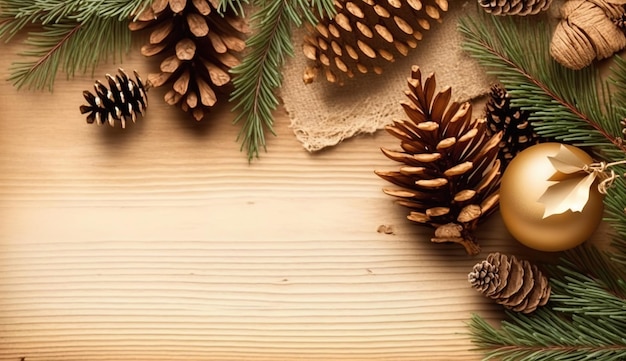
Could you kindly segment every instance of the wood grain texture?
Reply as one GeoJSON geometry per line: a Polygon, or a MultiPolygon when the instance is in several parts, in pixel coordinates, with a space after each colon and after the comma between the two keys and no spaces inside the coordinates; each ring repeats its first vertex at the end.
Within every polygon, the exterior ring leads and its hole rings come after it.
{"type": "MultiPolygon", "coordinates": [[[[395,139],[383,133],[351,140],[314,156],[304,151],[288,127],[288,117],[280,109],[276,114],[277,137],[268,137],[268,152],[249,165],[235,140],[239,127],[231,124],[232,116],[224,106],[205,122],[197,123],[161,101],[164,91],[152,88],[147,116],[125,130],[87,125],[78,111],[83,91],[117,67],[108,63],[91,74],[57,82],[54,93],[17,91],[7,81],[0,82],[0,359],[5,360],[260,360],[479,360],[481,355],[472,351],[465,324],[473,311],[497,320],[501,310],[471,289],[465,277],[478,258],[469,258],[460,247],[430,244],[431,229],[414,226],[406,220],[406,212],[380,191],[385,184],[372,170],[396,167],[378,151],[380,146],[395,147],[395,139]],[[393,233],[377,232],[379,225],[390,225],[393,233]]],[[[478,233],[484,248],[481,257],[492,251],[527,253],[507,236],[497,214],[478,233]]],[[[157,65],[142,58],[136,48],[122,64],[125,69],[136,69],[144,76],[157,65]]],[[[0,62],[0,75],[4,80],[20,46],[9,43],[0,62]]]]}

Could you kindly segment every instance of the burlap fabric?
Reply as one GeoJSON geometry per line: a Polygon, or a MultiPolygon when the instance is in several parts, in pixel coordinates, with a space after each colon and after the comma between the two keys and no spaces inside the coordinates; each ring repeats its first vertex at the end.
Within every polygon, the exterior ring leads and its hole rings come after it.
{"type": "Polygon", "coordinates": [[[451,86],[453,99],[459,101],[471,100],[487,93],[493,80],[485,74],[484,70],[460,48],[462,37],[457,30],[458,18],[464,14],[474,15],[479,11],[474,2],[452,1],[448,12],[444,14],[442,23],[437,24],[424,34],[424,39],[419,42],[417,48],[412,50],[407,57],[398,57],[394,63],[381,63],[384,69],[383,75],[367,74],[358,74],[352,79],[348,79],[343,86],[328,83],[322,74],[313,84],[304,84],[302,77],[308,60],[302,54],[301,47],[304,31],[300,30],[295,34],[296,56],[290,59],[285,68],[281,96],[291,121],[291,126],[296,137],[308,151],[316,151],[326,147],[335,145],[348,138],[359,134],[375,132],[394,120],[404,117],[400,102],[404,100],[404,92],[411,65],[420,65],[423,75],[435,71],[439,87],[451,86]]]}

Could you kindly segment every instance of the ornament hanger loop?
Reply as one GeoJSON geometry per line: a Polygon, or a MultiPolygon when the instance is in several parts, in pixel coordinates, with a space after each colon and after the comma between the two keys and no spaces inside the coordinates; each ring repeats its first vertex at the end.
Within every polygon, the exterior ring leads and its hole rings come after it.
{"type": "Polygon", "coordinates": [[[618,165],[622,164],[626,164],[626,160],[609,163],[603,161],[601,162],[584,165],[583,170],[590,174],[595,174],[601,181],[598,185],[598,191],[603,194],[608,194],[608,189],[613,186],[615,180],[620,177],[615,171],[608,168],[618,165]]]}

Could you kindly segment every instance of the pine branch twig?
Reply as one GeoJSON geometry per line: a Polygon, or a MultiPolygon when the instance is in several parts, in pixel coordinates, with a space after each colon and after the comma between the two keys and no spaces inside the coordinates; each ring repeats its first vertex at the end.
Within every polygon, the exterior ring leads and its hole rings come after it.
{"type": "Polygon", "coordinates": [[[9,41],[27,26],[32,25],[37,27],[24,42],[30,49],[20,54],[26,58],[35,58],[31,61],[24,60],[11,64],[9,80],[18,88],[52,89],[58,70],[63,70],[70,78],[78,71],[93,70],[100,62],[105,61],[113,54],[113,59],[119,58],[130,49],[130,33],[127,28],[127,22],[131,15],[139,11],[150,4],[151,0],[113,0],[109,1],[91,0],[54,0],[42,1],[0,0],[0,38],[9,41]]]}
{"type": "Polygon", "coordinates": [[[513,104],[531,112],[531,120],[535,129],[541,136],[554,138],[579,145],[596,144],[601,147],[605,158],[626,153],[626,144],[620,141],[619,119],[616,118],[612,108],[607,103],[609,96],[598,92],[598,87],[605,88],[597,79],[597,69],[589,67],[581,71],[574,71],[561,66],[549,56],[549,37],[551,33],[545,24],[516,23],[511,19],[498,19],[492,16],[483,16],[480,21],[466,17],[461,19],[459,29],[466,39],[462,47],[487,68],[488,73],[496,75],[505,86],[513,98],[513,104]]]}
{"type": "MultiPolygon", "coordinates": [[[[311,8],[321,11],[335,11],[331,0],[316,0],[312,1],[302,0],[266,1],[259,0],[252,4],[258,9],[251,18],[254,33],[247,41],[248,52],[240,65],[230,70],[235,76],[233,80],[234,90],[231,94],[231,101],[235,103],[234,109],[240,111],[233,123],[243,123],[238,139],[242,144],[242,150],[246,149],[249,159],[258,158],[260,149],[266,149],[265,134],[267,130],[274,135],[272,113],[278,105],[278,99],[274,91],[282,85],[282,69],[286,56],[293,56],[293,46],[291,38],[292,28],[300,26],[305,19],[313,24],[317,23],[317,16],[311,8]]],[[[221,9],[229,7],[238,11],[243,11],[241,1],[234,0],[230,2],[222,2],[221,9]]]]}

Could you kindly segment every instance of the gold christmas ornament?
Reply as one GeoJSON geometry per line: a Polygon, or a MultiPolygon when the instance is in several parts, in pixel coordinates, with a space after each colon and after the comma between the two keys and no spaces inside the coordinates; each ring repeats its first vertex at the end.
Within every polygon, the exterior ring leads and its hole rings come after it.
{"type": "Polygon", "coordinates": [[[596,172],[583,170],[584,166],[593,164],[593,160],[587,153],[576,147],[551,142],[531,146],[517,155],[511,162],[502,177],[500,192],[500,210],[504,224],[514,238],[528,247],[543,251],[561,251],[575,247],[589,238],[602,220],[603,212],[603,194],[598,190],[596,172]]]}

